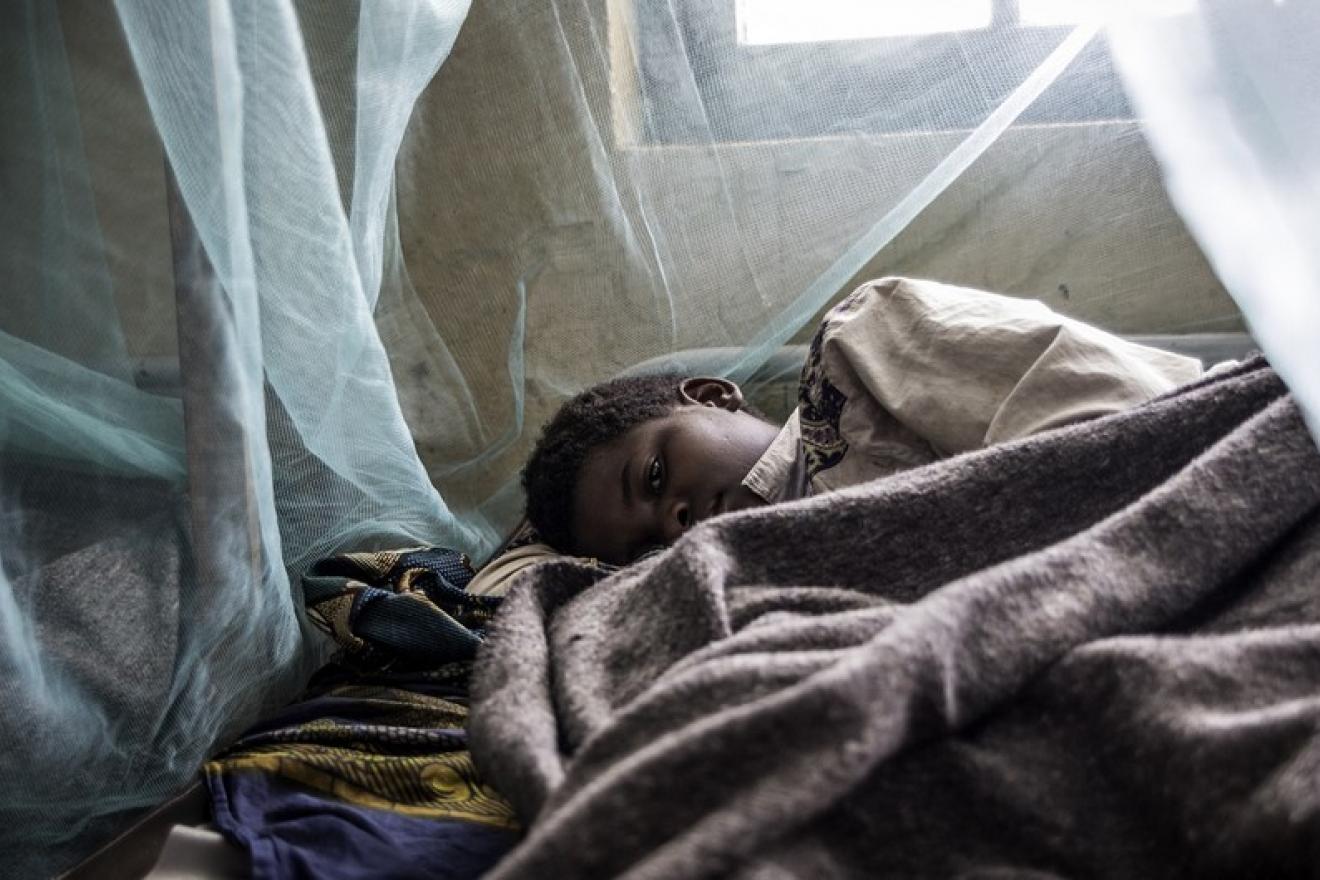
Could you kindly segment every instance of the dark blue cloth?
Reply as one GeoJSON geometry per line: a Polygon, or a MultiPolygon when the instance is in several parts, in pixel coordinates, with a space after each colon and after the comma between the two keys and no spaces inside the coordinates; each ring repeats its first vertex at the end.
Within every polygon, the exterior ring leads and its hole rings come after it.
{"type": "Polygon", "coordinates": [[[211,788],[215,824],[249,852],[254,877],[322,880],[438,878],[442,880],[474,879],[490,869],[518,841],[518,833],[474,823],[420,818],[339,802],[307,790],[295,782],[261,773],[238,773],[212,779],[211,788]]]}

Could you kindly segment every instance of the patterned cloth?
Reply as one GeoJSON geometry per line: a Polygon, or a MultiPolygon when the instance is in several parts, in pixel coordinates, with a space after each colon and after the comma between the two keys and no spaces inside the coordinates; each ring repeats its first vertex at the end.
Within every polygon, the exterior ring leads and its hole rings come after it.
{"type": "Polygon", "coordinates": [[[467,686],[472,656],[500,600],[466,595],[462,590],[472,573],[465,557],[447,549],[426,549],[341,555],[318,563],[304,580],[309,616],[341,644],[340,660],[319,672],[303,698],[257,726],[205,767],[216,826],[249,854],[253,876],[289,878],[376,877],[470,878],[481,875],[518,841],[518,825],[507,802],[480,779],[467,748],[467,686]]]}
{"type": "Polygon", "coordinates": [[[427,669],[448,661],[473,659],[486,625],[499,605],[499,598],[472,595],[464,590],[474,573],[466,556],[444,548],[415,549],[344,554],[319,561],[303,579],[304,598],[310,620],[340,643],[340,661],[359,669],[427,669]]]}

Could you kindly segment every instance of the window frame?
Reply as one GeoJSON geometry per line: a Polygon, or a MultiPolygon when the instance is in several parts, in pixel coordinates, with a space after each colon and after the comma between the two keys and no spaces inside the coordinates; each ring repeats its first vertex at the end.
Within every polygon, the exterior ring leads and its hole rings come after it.
{"type": "MultiPolygon", "coordinates": [[[[996,0],[991,25],[984,29],[923,35],[780,44],[746,44],[737,42],[736,0],[639,0],[630,11],[639,110],[633,134],[638,144],[661,145],[771,141],[860,133],[877,135],[969,130],[976,127],[1072,29],[1067,26],[1019,25],[1015,0],[996,0]],[[958,57],[980,57],[993,50],[1007,61],[997,71],[958,63],[958,57]],[[880,93],[896,97],[887,113],[860,104],[880,93]],[[877,57],[897,59],[913,57],[913,65],[878,69],[872,62],[877,57]],[[676,52],[687,59],[686,67],[672,63],[676,52]],[[945,58],[949,64],[931,64],[934,58],[945,58]],[[923,68],[941,73],[923,76],[923,68]]],[[[1079,123],[1133,119],[1134,114],[1123,92],[1103,37],[1095,38],[1069,68],[1018,120],[1018,124],[1079,123]],[[1096,87],[1097,74],[1106,85],[1096,87]]]]}

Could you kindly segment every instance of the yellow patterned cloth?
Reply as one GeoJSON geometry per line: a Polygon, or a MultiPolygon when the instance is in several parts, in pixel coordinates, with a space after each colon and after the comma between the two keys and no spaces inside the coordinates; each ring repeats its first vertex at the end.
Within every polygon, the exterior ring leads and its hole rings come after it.
{"type": "MultiPolygon", "coordinates": [[[[512,830],[518,827],[508,803],[480,780],[466,746],[467,706],[453,699],[382,685],[341,684],[290,708],[292,712],[310,719],[286,726],[262,725],[206,766],[208,777],[255,771],[291,781],[347,803],[414,816],[477,822],[512,830]]],[[[466,664],[456,664],[432,674],[430,685],[466,676],[466,664]]]]}
{"type": "Polygon", "coordinates": [[[518,841],[520,831],[510,805],[482,779],[467,748],[467,686],[475,649],[501,600],[462,592],[472,572],[462,555],[439,548],[342,555],[319,562],[303,580],[309,617],[342,645],[338,660],[317,674],[304,697],[255,727],[205,766],[214,822],[227,837],[248,852],[253,876],[300,878],[346,877],[461,878],[482,876],[518,841]]]}

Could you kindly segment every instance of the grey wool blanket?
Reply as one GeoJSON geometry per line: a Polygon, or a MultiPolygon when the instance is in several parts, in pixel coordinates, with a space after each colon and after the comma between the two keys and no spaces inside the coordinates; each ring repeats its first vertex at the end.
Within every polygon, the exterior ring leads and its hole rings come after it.
{"type": "Polygon", "coordinates": [[[613,574],[569,561],[533,568],[514,586],[479,657],[470,731],[480,770],[515,806],[529,832],[491,876],[502,878],[1068,877],[1315,876],[1320,873],[1320,457],[1287,391],[1269,368],[1257,360],[1132,411],[957,458],[835,494],[719,518],[694,529],[669,551],[613,574]]]}

